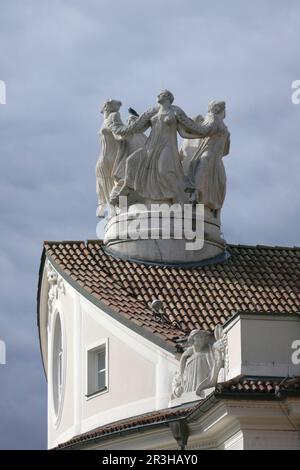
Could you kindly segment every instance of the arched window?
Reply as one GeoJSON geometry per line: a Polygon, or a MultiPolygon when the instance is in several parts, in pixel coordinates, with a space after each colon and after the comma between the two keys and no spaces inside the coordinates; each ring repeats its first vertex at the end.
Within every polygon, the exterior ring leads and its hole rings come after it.
{"type": "Polygon", "coordinates": [[[62,329],[60,315],[57,313],[55,320],[54,327],[53,339],[52,362],[52,384],[53,402],[55,414],[58,417],[61,405],[63,389],[63,375],[64,357],[62,335],[62,329]]]}

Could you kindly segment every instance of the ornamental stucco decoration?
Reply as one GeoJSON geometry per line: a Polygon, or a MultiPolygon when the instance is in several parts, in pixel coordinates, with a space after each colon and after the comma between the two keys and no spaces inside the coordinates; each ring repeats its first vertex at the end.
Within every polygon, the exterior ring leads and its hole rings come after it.
{"type": "Polygon", "coordinates": [[[49,284],[48,299],[48,315],[49,320],[54,310],[56,301],[58,300],[59,294],[65,295],[65,285],[63,280],[61,276],[57,272],[49,260],[47,260],[46,265],[46,271],[47,279],[49,284]]]}

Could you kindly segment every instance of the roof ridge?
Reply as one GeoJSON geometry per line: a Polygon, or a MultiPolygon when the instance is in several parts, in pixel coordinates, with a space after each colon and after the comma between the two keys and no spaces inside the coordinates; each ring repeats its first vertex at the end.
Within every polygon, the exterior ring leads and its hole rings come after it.
{"type": "MultiPolygon", "coordinates": [[[[300,250],[300,245],[289,246],[281,245],[276,245],[254,244],[253,245],[247,244],[239,244],[227,243],[227,246],[231,248],[245,248],[252,249],[256,248],[261,249],[269,249],[296,250],[300,250]]],[[[100,239],[89,239],[85,240],[79,239],[72,239],[70,240],[45,240],[42,244],[61,244],[78,243],[82,243],[86,245],[89,243],[94,244],[98,244],[102,246],[104,243],[104,241],[100,239]]]]}
{"type": "Polygon", "coordinates": [[[255,245],[239,244],[233,244],[227,243],[227,246],[231,248],[246,248],[252,249],[256,248],[261,249],[275,249],[294,250],[298,250],[300,249],[300,245],[298,246],[289,246],[273,245],[253,244],[255,245]]]}
{"type": "Polygon", "coordinates": [[[45,240],[43,243],[44,247],[47,244],[62,244],[79,243],[84,243],[82,244],[86,245],[86,241],[84,240],[45,240]]]}
{"type": "Polygon", "coordinates": [[[86,243],[97,244],[95,243],[102,245],[104,244],[104,240],[98,239],[87,239],[86,243]]]}

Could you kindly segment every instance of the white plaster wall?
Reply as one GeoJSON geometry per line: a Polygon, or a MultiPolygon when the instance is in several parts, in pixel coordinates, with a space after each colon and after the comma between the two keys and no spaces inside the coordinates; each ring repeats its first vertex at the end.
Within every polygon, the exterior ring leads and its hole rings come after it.
{"type": "MultiPolygon", "coordinates": [[[[101,325],[99,321],[95,321],[94,318],[89,315],[86,310],[83,314],[82,335],[84,345],[91,345],[96,344],[99,339],[104,339],[108,338],[108,355],[109,367],[108,392],[90,399],[84,401],[83,416],[85,418],[114,407],[155,396],[155,362],[150,361],[147,357],[138,356],[136,351],[101,325]],[[142,374],[138,378],[137,373],[142,374]]],[[[87,362],[86,353],[83,349],[83,381],[86,385],[87,370],[86,368],[87,362]]],[[[95,315],[99,315],[98,311],[95,315]]]]}
{"type": "Polygon", "coordinates": [[[294,350],[291,347],[294,340],[300,339],[300,317],[283,315],[278,316],[274,316],[259,314],[241,314],[225,327],[227,335],[227,360],[226,381],[239,375],[260,376],[273,376],[283,377],[296,375],[300,375],[300,366],[292,363],[292,354],[294,350]]]}
{"type": "Polygon", "coordinates": [[[51,394],[51,333],[48,337],[48,362],[48,447],[52,448],[76,435],[93,429],[99,426],[132,416],[167,407],[171,389],[171,382],[178,364],[174,356],[122,325],[83,297],[65,281],[65,293],[59,293],[59,298],[55,307],[60,312],[65,338],[64,360],[65,364],[65,384],[63,406],[60,421],[56,427],[51,394]],[[108,391],[93,397],[86,397],[87,391],[87,350],[103,340],[108,340],[108,365],[109,369],[108,386],[108,391]]]}
{"type": "Polygon", "coordinates": [[[300,339],[300,318],[288,316],[273,317],[267,316],[263,318],[253,315],[242,317],[241,335],[242,349],[242,372],[249,375],[290,376],[295,375],[300,373],[300,366],[292,364],[292,355],[293,351],[291,345],[295,339],[300,339]]]}
{"type": "Polygon", "coordinates": [[[85,299],[81,297],[80,302],[82,314],[82,382],[84,386],[84,393],[82,397],[82,420],[81,433],[95,427],[131,416],[133,416],[157,409],[167,407],[171,388],[171,382],[178,363],[173,356],[129,329],[125,327],[85,299]],[[108,339],[108,354],[109,368],[108,391],[98,396],[90,398],[85,398],[86,391],[87,365],[86,348],[95,345],[100,339],[108,339]]]}
{"type": "Polygon", "coordinates": [[[242,351],[241,344],[241,323],[239,319],[234,320],[232,324],[227,328],[225,330],[227,337],[226,357],[225,362],[225,380],[229,380],[238,376],[241,374],[242,351]]]}

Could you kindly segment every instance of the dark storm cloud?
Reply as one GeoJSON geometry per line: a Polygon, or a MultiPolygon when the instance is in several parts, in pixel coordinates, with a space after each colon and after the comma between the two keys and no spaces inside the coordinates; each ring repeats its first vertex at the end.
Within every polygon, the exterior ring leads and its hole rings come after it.
{"type": "Polygon", "coordinates": [[[298,55],[300,6],[298,2],[262,1],[242,2],[238,1],[218,2],[159,0],[123,0],[118,2],[91,0],[72,1],[2,0],[0,10],[0,79],[7,83],[7,106],[0,105],[0,144],[1,154],[0,191],[1,243],[0,247],[1,295],[0,338],[7,342],[7,366],[0,366],[0,448],[46,448],[46,388],[39,351],[35,301],[39,261],[43,239],[84,239],[96,237],[94,165],[99,151],[96,131],[100,126],[99,106],[106,97],[122,99],[124,112],[129,105],[141,111],[154,104],[156,93],[165,86],[174,92],[177,103],[191,116],[205,112],[209,99],[219,98],[227,101],[227,122],[232,134],[232,149],[225,161],[228,178],[228,192],[223,213],[223,229],[225,238],[232,243],[299,244],[299,129],[300,107],[291,103],[291,82],[300,78],[298,55]]]}

